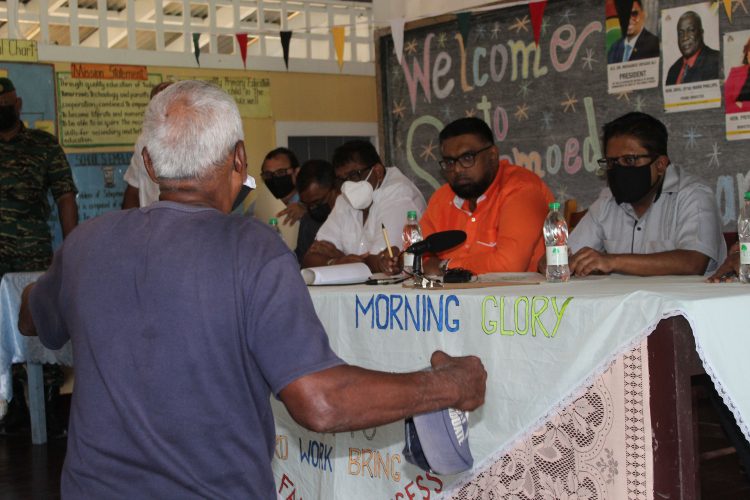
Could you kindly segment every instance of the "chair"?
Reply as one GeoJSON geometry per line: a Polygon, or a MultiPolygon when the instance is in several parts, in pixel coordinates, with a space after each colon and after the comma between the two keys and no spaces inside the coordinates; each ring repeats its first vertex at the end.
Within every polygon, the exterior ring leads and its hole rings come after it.
{"type": "Polygon", "coordinates": [[[568,230],[572,231],[574,228],[580,221],[586,213],[587,209],[577,211],[577,203],[575,199],[570,199],[565,201],[564,206],[564,216],[568,226],[568,230]]]}

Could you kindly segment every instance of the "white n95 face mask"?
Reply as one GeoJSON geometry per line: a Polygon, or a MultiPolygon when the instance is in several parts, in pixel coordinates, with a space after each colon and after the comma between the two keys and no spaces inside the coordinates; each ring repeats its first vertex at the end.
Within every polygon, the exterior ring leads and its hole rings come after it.
{"type": "Polygon", "coordinates": [[[341,189],[342,194],[352,206],[354,209],[363,210],[369,207],[373,201],[373,188],[368,180],[374,169],[373,166],[365,179],[357,182],[349,181],[344,182],[341,189]]]}

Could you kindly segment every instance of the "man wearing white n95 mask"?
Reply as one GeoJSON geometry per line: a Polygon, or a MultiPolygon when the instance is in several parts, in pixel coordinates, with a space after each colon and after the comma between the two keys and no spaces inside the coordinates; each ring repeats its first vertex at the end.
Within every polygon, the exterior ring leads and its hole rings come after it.
{"type": "Polygon", "coordinates": [[[426,206],[424,198],[416,186],[395,167],[385,168],[372,143],[360,140],[352,140],[335,149],[333,160],[337,181],[341,187],[341,193],[330,215],[318,232],[316,239],[303,259],[303,267],[321,266],[357,262],[365,262],[372,271],[394,274],[399,271],[398,261],[399,247],[391,246],[392,258],[384,241],[383,226],[393,243],[399,241],[408,211],[416,211],[420,217],[426,206]]]}

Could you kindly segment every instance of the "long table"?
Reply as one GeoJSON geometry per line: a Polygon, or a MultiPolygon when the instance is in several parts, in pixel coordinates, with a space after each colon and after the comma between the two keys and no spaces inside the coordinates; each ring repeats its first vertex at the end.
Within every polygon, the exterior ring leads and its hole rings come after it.
{"type": "MultiPolygon", "coordinates": [[[[750,369],[744,358],[750,344],[742,319],[750,300],[750,287],[737,284],[705,284],[700,277],[635,278],[611,276],[574,279],[570,283],[515,286],[455,291],[363,286],[310,288],[315,307],[328,332],[335,351],[347,361],[370,368],[398,372],[428,367],[431,352],[438,348],[454,355],[480,355],[489,373],[486,404],[470,416],[470,443],[475,459],[474,471],[454,477],[434,478],[403,462],[403,425],[394,424],[359,433],[320,435],[299,428],[277,402],[274,407],[278,436],[274,468],[280,495],[313,498],[365,497],[372,498],[408,498],[429,493],[469,498],[480,476],[504,488],[498,468],[519,466],[511,458],[522,452],[553,461],[566,447],[558,445],[570,437],[553,431],[578,425],[583,434],[592,425],[582,415],[591,415],[591,393],[619,358],[623,377],[633,377],[628,371],[635,364],[653,374],[662,368],[660,358],[649,360],[642,342],[662,323],[662,329],[674,329],[677,320],[692,334],[703,364],[748,439],[747,417],[750,413],[750,395],[744,388],[750,369]]],[[[585,487],[574,478],[553,472],[517,479],[535,484],[506,483],[524,491],[557,491],[555,495],[585,487]]],[[[651,467],[652,442],[645,443],[646,499],[662,486],[651,467]]],[[[622,412],[637,412],[649,418],[654,398],[646,405],[625,401],[622,412]]],[[[632,498],[626,488],[599,492],[598,498],[632,498]]],[[[672,398],[676,387],[662,382],[657,398],[672,398]]],[[[641,423],[650,437],[650,420],[641,423]]],[[[630,464],[619,462],[619,475],[630,464]]],[[[630,446],[625,437],[621,446],[630,446]]]]}
{"type": "MultiPolygon", "coordinates": [[[[278,433],[274,469],[280,496],[310,498],[368,497],[408,498],[439,494],[478,499],[477,492],[502,492],[502,488],[527,491],[600,488],[598,498],[651,498],[653,493],[691,499],[695,491],[694,456],[690,418],[682,418],[690,409],[689,376],[702,368],[692,359],[696,351],[748,439],[747,417],[750,413],[750,396],[744,388],[750,369],[745,360],[749,342],[742,319],[750,300],[750,287],[737,284],[709,285],[697,277],[635,278],[612,276],[574,280],[565,284],[545,284],[455,291],[445,290],[421,291],[392,286],[310,287],[314,305],[330,336],[333,348],[347,361],[379,370],[408,371],[427,367],[431,352],[438,348],[454,355],[476,354],[481,357],[489,373],[487,403],[471,416],[470,441],[476,465],[470,473],[453,477],[439,477],[419,471],[402,460],[403,430],[401,423],[338,436],[313,433],[296,426],[280,403],[273,401],[278,433]],[[575,463],[575,471],[589,471],[589,483],[554,474],[561,468],[540,472],[539,461],[575,463]],[[620,486],[623,476],[640,478],[633,493],[620,486]],[[523,483],[517,472],[534,461],[523,483]],[[652,412],[655,423],[653,454],[650,440],[652,412]],[[618,425],[624,437],[612,436],[618,425]]],[[[16,329],[19,291],[39,274],[6,275],[0,287],[0,399],[10,399],[10,363],[28,362],[30,378],[33,442],[44,442],[44,419],[40,362],[73,363],[69,345],[61,351],[47,351],[34,339],[21,338],[16,329]]]]}

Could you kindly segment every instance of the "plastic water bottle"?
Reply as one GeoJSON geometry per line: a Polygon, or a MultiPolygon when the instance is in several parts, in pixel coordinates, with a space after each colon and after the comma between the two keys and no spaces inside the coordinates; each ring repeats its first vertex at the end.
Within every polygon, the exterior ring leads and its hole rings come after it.
{"type": "MultiPolygon", "coordinates": [[[[422,241],[423,237],[421,228],[417,220],[417,211],[408,211],[407,216],[407,221],[403,229],[402,237],[403,243],[403,250],[405,250],[415,243],[422,241]]],[[[413,274],[414,260],[415,256],[410,253],[404,253],[403,267],[405,272],[409,274],[413,274]]]]}
{"type": "Polygon", "coordinates": [[[277,218],[273,217],[271,218],[270,218],[268,223],[272,230],[278,234],[281,238],[281,232],[279,227],[277,218]]]}
{"type": "Polygon", "coordinates": [[[548,282],[567,282],[570,277],[570,271],[568,263],[568,249],[567,245],[568,233],[567,224],[563,216],[560,212],[560,203],[554,202],[549,204],[550,211],[547,216],[544,223],[543,230],[546,248],[546,278],[548,282]]]}
{"type": "Polygon", "coordinates": [[[744,204],[741,208],[738,220],[738,233],[740,249],[740,256],[739,279],[741,283],[750,283],[750,191],[745,193],[744,198],[744,204]]]}

